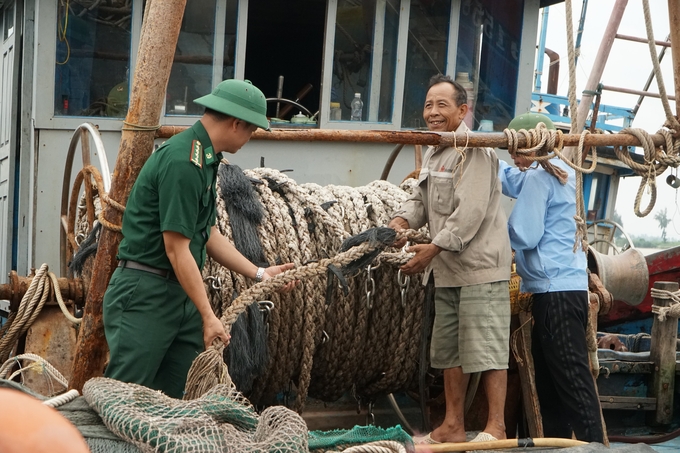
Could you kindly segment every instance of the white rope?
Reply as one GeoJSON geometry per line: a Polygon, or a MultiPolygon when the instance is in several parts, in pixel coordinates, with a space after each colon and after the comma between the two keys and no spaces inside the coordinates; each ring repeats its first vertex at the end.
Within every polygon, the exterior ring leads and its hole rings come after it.
{"type": "Polygon", "coordinates": [[[667,290],[663,290],[656,288],[651,288],[651,295],[653,299],[671,300],[670,305],[665,307],[656,305],[652,305],[652,313],[657,314],[659,321],[665,321],[666,317],[680,318],[680,290],[672,292],[667,290]]]}
{"type": "Polygon", "coordinates": [[[18,339],[25,333],[41,311],[46,301],[49,294],[49,289],[46,290],[48,280],[44,278],[48,268],[47,264],[43,264],[36,273],[21,301],[17,311],[10,313],[6,324],[0,330],[0,361],[4,362],[8,359],[12,352],[18,339]]]}
{"type": "Polygon", "coordinates": [[[63,394],[47,400],[43,401],[42,405],[45,405],[49,407],[56,408],[61,406],[76,399],[80,394],[77,389],[72,389],[67,392],[63,394]]]}
{"type": "Polygon", "coordinates": [[[362,445],[350,447],[342,451],[342,453],[406,453],[406,449],[401,443],[394,441],[377,441],[362,445]]]}
{"type": "Polygon", "coordinates": [[[69,312],[67,307],[63,300],[60,289],[57,277],[54,273],[50,272],[49,271],[48,275],[52,282],[55,295],[56,299],[61,310],[65,317],[74,325],[78,325],[82,322],[82,318],[76,318],[69,312]]]}
{"type": "Polygon", "coordinates": [[[64,388],[68,388],[68,381],[57,369],[43,358],[36,354],[28,353],[18,355],[7,360],[0,367],[0,379],[12,380],[26,371],[32,371],[42,375],[46,378],[50,388],[50,395],[54,394],[53,381],[57,382],[64,388]],[[7,378],[7,375],[13,367],[19,365],[19,369],[15,371],[7,378]],[[30,365],[25,365],[20,361],[33,361],[30,365]]]}
{"type": "Polygon", "coordinates": [[[18,308],[15,312],[11,312],[5,325],[0,330],[0,361],[4,362],[9,358],[19,338],[24,335],[40,314],[52,290],[62,311],[69,321],[76,325],[82,322],[70,314],[62,298],[57,278],[53,273],[49,272],[47,264],[42,264],[32,279],[28,289],[22,298],[18,308]]]}

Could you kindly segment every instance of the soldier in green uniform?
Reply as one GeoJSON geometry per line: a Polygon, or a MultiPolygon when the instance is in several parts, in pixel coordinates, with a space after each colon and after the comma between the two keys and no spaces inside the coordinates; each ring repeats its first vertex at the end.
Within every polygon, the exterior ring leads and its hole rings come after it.
{"type": "Polygon", "coordinates": [[[181,398],[189,368],[196,356],[218,338],[228,344],[229,336],[212,310],[203,284],[201,272],[207,254],[225,267],[258,281],[264,280],[293,267],[292,263],[260,269],[247,259],[216,229],[216,177],[221,152],[235,153],[247,142],[258,127],[269,130],[265,98],[261,91],[247,81],[225,80],[218,85],[213,92],[194,101],[206,108],[204,115],[189,129],[167,140],[145,163],[131,191],[123,218],[122,231],[123,236],[118,253],[119,264],[112,277],[104,297],[103,311],[105,332],[110,351],[110,360],[105,373],[107,377],[138,384],[162,391],[172,397],[181,398]]]}

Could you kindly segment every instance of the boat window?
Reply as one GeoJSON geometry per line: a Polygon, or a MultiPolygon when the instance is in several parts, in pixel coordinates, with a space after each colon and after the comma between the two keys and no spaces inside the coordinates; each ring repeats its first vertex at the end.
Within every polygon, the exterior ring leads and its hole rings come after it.
{"type": "Polygon", "coordinates": [[[2,10],[0,10],[0,25],[3,25],[3,40],[7,40],[14,32],[14,22],[15,18],[14,7],[14,3],[10,2],[9,6],[4,9],[4,15],[2,10]]]}
{"type": "Polygon", "coordinates": [[[446,61],[449,26],[451,11],[451,1],[412,0],[410,9],[406,66],[403,110],[401,126],[405,128],[425,128],[422,114],[429,80],[433,75],[446,72],[446,61]]]}
{"type": "Polygon", "coordinates": [[[493,0],[463,0],[461,6],[456,67],[456,80],[470,87],[468,98],[474,113],[466,117],[466,123],[474,130],[481,128],[502,131],[514,116],[524,4],[524,0],[508,0],[501,2],[493,0]]]}
{"type": "Polygon", "coordinates": [[[589,221],[606,218],[607,201],[611,176],[600,173],[593,173],[584,178],[584,199],[586,204],[587,220],[589,221]]]}
{"type": "Polygon", "coordinates": [[[372,122],[391,122],[393,118],[393,111],[397,62],[397,52],[400,5],[399,0],[338,0],[337,9],[330,103],[339,103],[341,121],[350,120],[351,104],[357,92],[364,104],[360,120],[372,122]]]}
{"type": "Polygon", "coordinates": [[[58,2],[54,107],[56,116],[95,116],[124,117],[127,111],[129,84],[130,44],[131,36],[131,2],[121,0],[106,2],[96,2],[72,0],[58,2]]]}
{"type": "Polygon", "coordinates": [[[210,92],[212,88],[213,58],[215,26],[216,0],[194,0],[187,2],[179,35],[167,89],[166,98],[166,113],[180,115],[192,114],[197,115],[202,113],[205,108],[191,101],[210,92]]]}
{"type": "Polygon", "coordinates": [[[247,41],[245,51],[244,77],[261,89],[268,100],[268,116],[272,117],[272,127],[289,126],[312,127],[316,125],[315,113],[319,110],[324,38],[324,27],[327,7],[326,0],[248,0],[247,41]],[[297,122],[291,126],[290,119],[297,122]],[[275,98],[284,98],[283,102],[275,98]]]}

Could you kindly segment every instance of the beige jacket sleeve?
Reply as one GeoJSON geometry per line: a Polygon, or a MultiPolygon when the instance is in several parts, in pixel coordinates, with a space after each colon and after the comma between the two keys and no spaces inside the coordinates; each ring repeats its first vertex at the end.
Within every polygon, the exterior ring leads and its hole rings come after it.
{"type": "MultiPolygon", "coordinates": [[[[397,212],[392,217],[402,217],[408,222],[409,228],[417,230],[427,223],[427,214],[421,191],[422,185],[418,185],[414,190],[411,196],[405,201],[397,212]]],[[[422,181],[420,177],[418,181],[422,181]]]]}

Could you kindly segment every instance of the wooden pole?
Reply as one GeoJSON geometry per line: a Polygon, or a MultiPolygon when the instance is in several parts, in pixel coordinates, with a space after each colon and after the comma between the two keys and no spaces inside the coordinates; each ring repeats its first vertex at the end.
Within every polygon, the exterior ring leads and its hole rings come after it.
{"type": "MultiPolygon", "coordinates": [[[[270,132],[259,129],[252,134],[252,140],[288,141],[327,142],[371,143],[387,143],[411,145],[457,145],[460,149],[467,144],[468,148],[477,147],[508,147],[508,141],[504,133],[471,132],[467,137],[464,133],[420,131],[337,130],[321,129],[275,129],[270,132]]],[[[590,134],[586,136],[584,142],[585,146],[642,146],[639,140],[630,134],[620,133],[616,134],[590,134]]],[[[185,130],[187,126],[163,126],[156,131],[156,138],[168,138],[185,130]]],[[[578,145],[580,138],[578,134],[563,134],[565,147],[578,145]]],[[[660,134],[651,134],[650,136],[655,146],[665,145],[665,138],[660,134]]],[[[518,136],[518,144],[520,148],[526,147],[526,141],[523,136],[518,136]]]]}
{"type": "MultiPolygon", "coordinates": [[[[126,127],[122,132],[121,142],[109,197],[121,204],[125,205],[133,185],[143,165],[153,150],[154,128],[159,122],[179,33],[187,0],[147,0],[135,72],[130,97],[129,108],[125,121],[126,127]]],[[[102,319],[102,300],[109,281],[115,267],[120,235],[116,232],[104,227],[100,238],[82,323],[79,332],[76,355],[74,360],[70,388],[80,390],[88,379],[102,375],[107,351],[102,319]]],[[[107,203],[103,218],[115,225],[121,225],[122,214],[107,203]]]]}
{"type": "Polygon", "coordinates": [[[519,357],[522,360],[517,359],[521,385],[523,406],[529,432],[529,435],[533,438],[542,438],[544,434],[540,409],[540,405],[536,389],[535,374],[535,368],[531,348],[532,316],[530,312],[519,311],[520,330],[513,335],[519,335],[517,344],[519,357]]]}
{"type": "MultiPolygon", "coordinates": [[[[614,41],[624,12],[629,0],[617,0],[614,6],[606,29],[604,34],[588,80],[585,87],[580,100],[577,111],[576,126],[572,133],[580,133],[584,128],[587,116],[591,106],[593,94],[589,94],[596,90],[602,76],[612,46],[614,41]]],[[[565,154],[572,162],[576,152],[576,148],[566,148],[565,154]]]]}
{"type": "MultiPolygon", "coordinates": [[[[678,318],[668,317],[663,321],[659,321],[658,317],[654,317],[651,335],[650,360],[654,363],[651,390],[656,400],[656,409],[652,420],[653,424],[667,425],[671,424],[673,413],[673,399],[675,383],[677,334],[678,328],[678,318]]],[[[653,288],[673,292],[677,292],[680,285],[676,282],[655,282],[653,288]]],[[[653,304],[657,306],[666,307],[670,305],[670,299],[653,298],[653,304]]]]}
{"type": "MultiPolygon", "coordinates": [[[[670,27],[670,33],[671,51],[673,63],[674,75],[674,86],[676,94],[680,93],[680,3],[676,0],[668,0],[668,8],[670,27]]],[[[676,117],[680,117],[680,104],[676,103],[676,117]]]]}
{"type": "Polygon", "coordinates": [[[606,28],[588,80],[584,89],[577,111],[577,119],[576,128],[572,133],[580,133],[583,129],[585,125],[587,115],[591,105],[593,95],[586,92],[594,92],[597,88],[603,73],[624,12],[629,0],[617,0],[614,6],[606,28]]]}
{"type": "MultiPolygon", "coordinates": [[[[657,93],[651,92],[644,90],[638,90],[625,88],[606,85],[602,85],[602,90],[631,94],[634,94],[647,97],[657,98],[661,98],[661,95],[657,93]]],[[[671,95],[667,95],[667,99],[674,101],[676,100],[675,96],[671,95]]]]}

